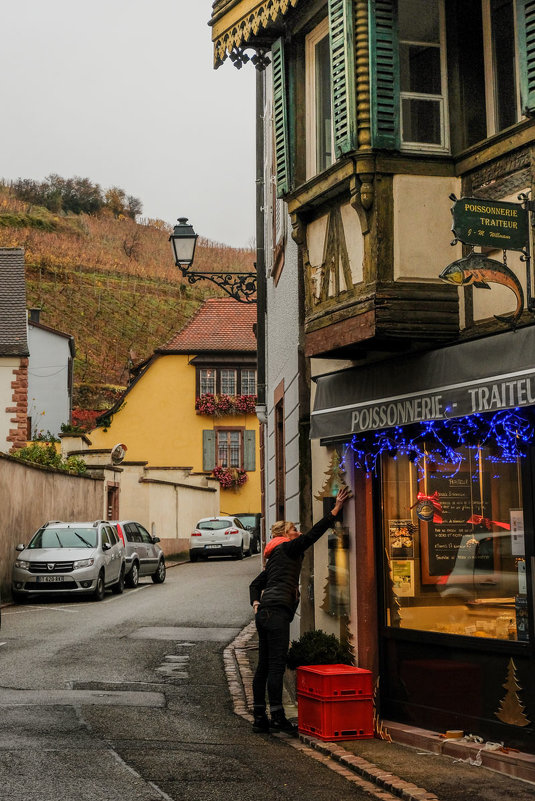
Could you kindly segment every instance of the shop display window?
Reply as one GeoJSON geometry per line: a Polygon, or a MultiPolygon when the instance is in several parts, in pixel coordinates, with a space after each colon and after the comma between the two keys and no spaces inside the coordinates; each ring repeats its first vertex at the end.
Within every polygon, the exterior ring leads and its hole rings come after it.
{"type": "Polygon", "coordinates": [[[463,459],[455,464],[425,458],[411,462],[407,456],[384,454],[382,460],[382,505],[387,625],[391,627],[501,640],[527,641],[529,636],[526,568],[521,481],[521,461],[501,461],[492,448],[459,448],[454,451],[463,459]]]}

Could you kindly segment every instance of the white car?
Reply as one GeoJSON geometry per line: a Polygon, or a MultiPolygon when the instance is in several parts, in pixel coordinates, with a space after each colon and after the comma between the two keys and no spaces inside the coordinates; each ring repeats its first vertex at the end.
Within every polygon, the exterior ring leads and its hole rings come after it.
{"type": "Polygon", "coordinates": [[[200,519],[190,537],[190,562],[196,562],[199,558],[206,559],[210,556],[230,555],[237,559],[241,559],[251,554],[251,532],[243,526],[237,518],[228,516],[219,516],[200,519]]]}

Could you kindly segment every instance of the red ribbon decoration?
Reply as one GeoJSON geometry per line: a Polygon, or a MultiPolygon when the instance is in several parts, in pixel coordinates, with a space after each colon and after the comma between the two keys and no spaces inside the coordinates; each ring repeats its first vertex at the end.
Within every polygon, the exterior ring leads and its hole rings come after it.
{"type": "Polygon", "coordinates": [[[510,530],[511,527],[510,524],[504,523],[486,518],[480,515],[474,514],[465,522],[471,524],[478,525],[482,524],[486,526],[487,530],[491,530],[492,526],[497,526],[506,530],[510,530]]]}
{"type": "Polygon", "coordinates": [[[412,509],[421,502],[426,501],[430,503],[434,509],[434,513],[433,517],[432,522],[440,524],[443,522],[442,513],[442,507],[439,501],[439,495],[438,491],[435,491],[432,496],[426,495],[422,492],[418,492],[416,502],[409,508],[412,509]]]}

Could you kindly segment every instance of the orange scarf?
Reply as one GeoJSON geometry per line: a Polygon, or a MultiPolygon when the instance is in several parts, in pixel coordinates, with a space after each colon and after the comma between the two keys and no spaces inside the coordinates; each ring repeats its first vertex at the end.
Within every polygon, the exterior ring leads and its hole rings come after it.
{"type": "Polygon", "coordinates": [[[284,536],[279,536],[269,541],[266,545],[264,549],[264,555],[267,559],[269,557],[274,549],[285,542],[289,542],[291,538],[284,536]]]}

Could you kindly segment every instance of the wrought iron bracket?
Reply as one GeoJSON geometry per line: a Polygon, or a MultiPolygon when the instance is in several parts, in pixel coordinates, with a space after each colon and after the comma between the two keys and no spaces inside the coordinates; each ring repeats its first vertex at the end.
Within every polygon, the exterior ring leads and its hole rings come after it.
{"type": "Polygon", "coordinates": [[[237,301],[244,303],[256,303],[257,281],[257,276],[256,272],[225,272],[207,273],[190,271],[188,267],[180,264],[178,266],[182,274],[187,280],[189,284],[194,284],[201,280],[208,280],[212,282],[237,301]]]}

